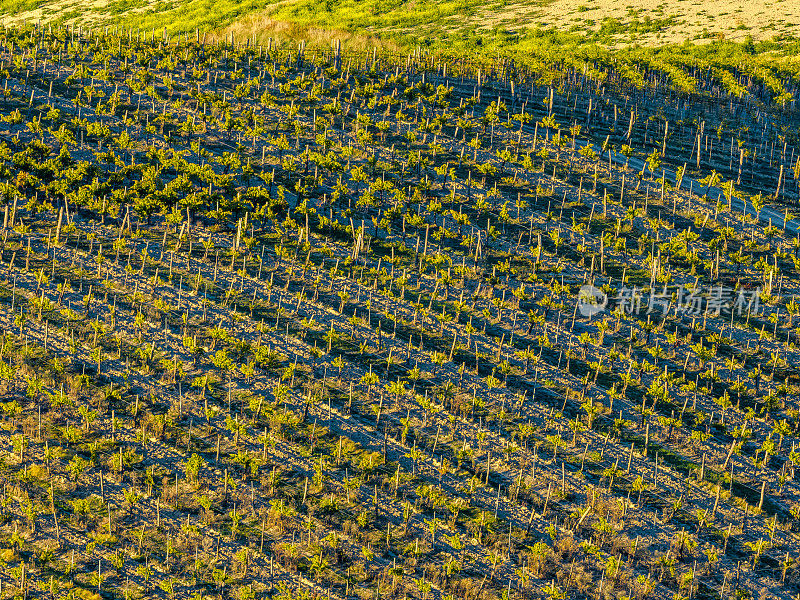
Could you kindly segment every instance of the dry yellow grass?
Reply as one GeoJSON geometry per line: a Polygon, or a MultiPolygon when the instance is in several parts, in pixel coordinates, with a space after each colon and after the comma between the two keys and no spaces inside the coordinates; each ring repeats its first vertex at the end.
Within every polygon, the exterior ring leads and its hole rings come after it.
{"type": "Polygon", "coordinates": [[[800,0],[675,0],[656,2],[649,0],[593,1],[555,0],[546,6],[539,9],[540,18],[550,26],[566,29],[576,24],[583,27],[587,19],[592,19],[597,24],[585,28],[596,30],[604,18],[615,18],[624,22],[631,19],[632,12],[636,12],[640,21],[649,15],[653,20],[674,16],[677,23],[667,27],[659,33],[643,34],[639,41],[644,45],[659,45],[679,42],[708,34],[708,39],[716,39],[720,34],[729,40],[742,41],[750,34],[754,40],[767,40],[778,34],[791,34],[800,35],[800,0]]]}
{"type": "MultiPolygon", "coordinates": [[[[553,27],[566,31],[599,31],[604,19],[616,19],[625,24],[637,19],[641,22],[648,17],[653,21],[672,18],[673,22],[659,31],[639,34],[635,40],[643,45],[662,45],[682,42],[687,39],[699,42],[723,38],[734,41],[743,41],[749,34],[755,40],[768,40],[777,35],[800,35],[800,0],[674,0],[659,2],[648,0],[552,0],[539,5],[523,2],[508,5],[502,8],[488,7],[479,13],[474,21],[484,28],[499,26],[518,31],[532,26],[553,27]]],[[[619,42],[631,41],[628,32],[613,36],[619,42]]]]}
{"type": "Polygon", "coordinates": [[[269,37],[275,40],[305,40],[309,46],[328,47],[336,40],[341,40],[342,44],[351,49],[371,49],[375,47],[386,50],[396,51],[400,49],[393,41],[381,38],[376,35],[366,35],[333,28],[303,26],[290,22],[275,20],[257,13],[244,18],[224,28],[211,32],[209,37],[212,41],[223,39],[233,34],[235,39],[251,39],[255,37],[258,43],[265,43],[269,37]]]}

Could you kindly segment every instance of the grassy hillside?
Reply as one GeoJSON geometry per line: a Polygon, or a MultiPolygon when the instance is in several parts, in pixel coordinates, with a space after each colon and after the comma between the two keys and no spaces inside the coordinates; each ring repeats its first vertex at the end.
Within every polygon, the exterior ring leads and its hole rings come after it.
{"type": "Polygon", "coordinates": [[[674,0],[656,5],[640,0],[577,3],[565,0],[523,0],[519,2],[466,0],[416,0],[408,3],[397,0],[207,0],[99,0],[92,2],[73,0],[11,0],[0,2],[0,13],[5,23],[31,22],[84,24],[88,26],[123,24],[144,29],[165,29],[172,34],[200,31],[218,34],[232,32],[241,37],[253,36],[327,41],[336,36],[357,45],[385,45],[408,48],[419,44],[426,47],[495,51],[529,51],[537,46],[544,32],[572,33],[571,43],[617,48],[633,45],[662,46],[690,41],[704,43],[716,40],[792,41],[800,31],[800,5],[783,0],[746,2],[738,0],[719,0],[698,5],[688,0],[674,0]]]}

